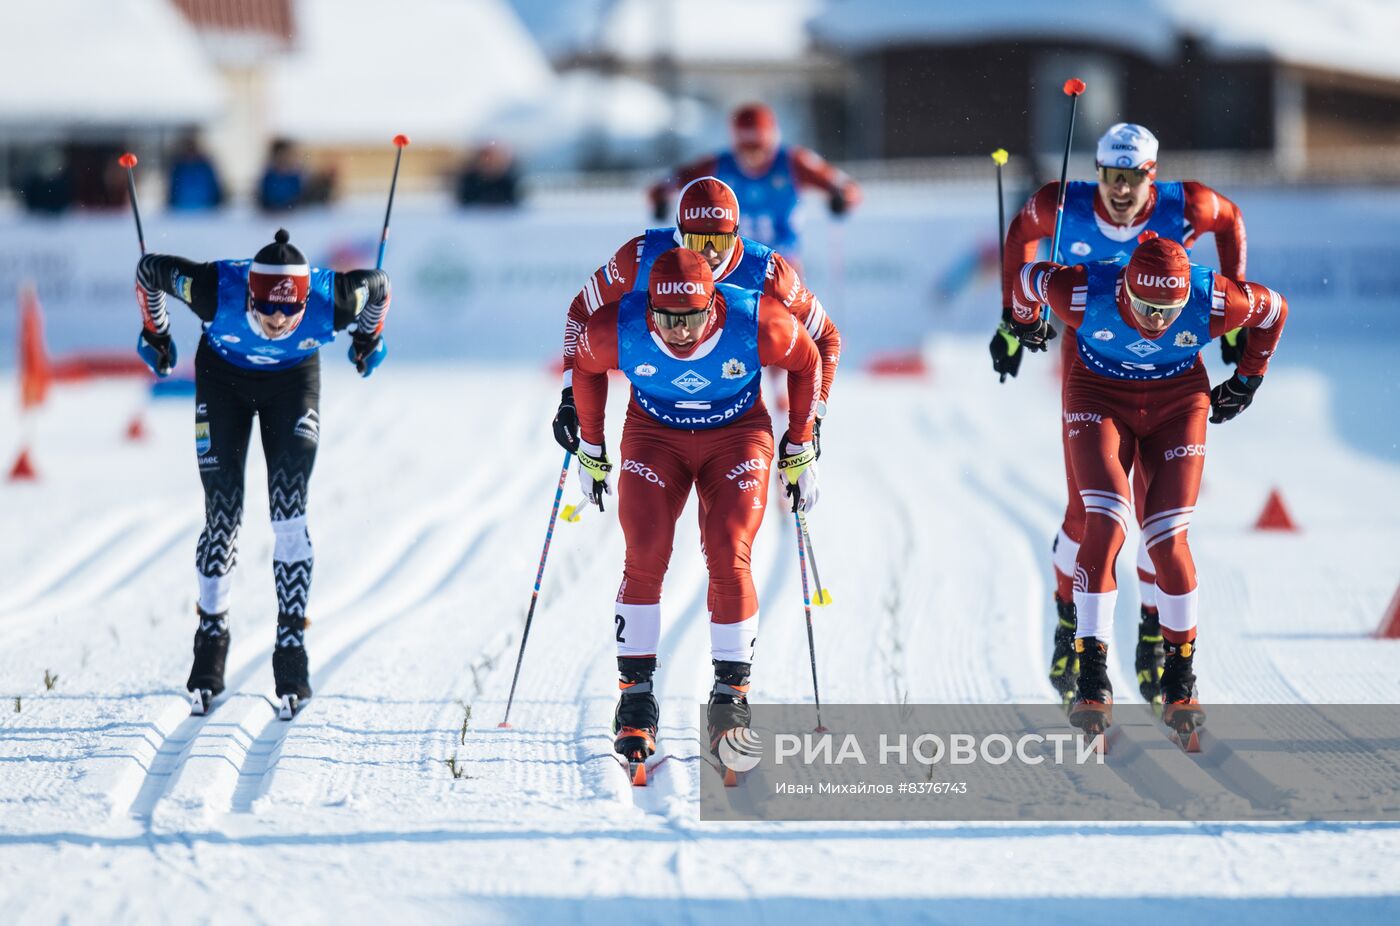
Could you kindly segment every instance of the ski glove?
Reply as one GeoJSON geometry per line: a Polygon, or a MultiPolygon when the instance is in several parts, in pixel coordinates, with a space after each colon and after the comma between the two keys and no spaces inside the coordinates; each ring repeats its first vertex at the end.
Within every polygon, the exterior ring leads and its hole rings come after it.
{"type": "Polygon", "coordinates": [[[177,350],[170,334],[155,334],[143,328],[138,338],[136,349],[138,354],[155,375],[162,378],[169,376],[177,363],[177,350]]]}
{"type": "Polygon", "coordinates": [[[387,356],[387,347],[381,335],[370,339],[362,339],[357,336],[352,338],[351,344],[348,352],[348,358],[355,366],[362,378],[368,378],[387,356]]]}
{"type": "Polygon", "coordinates": [[[792,501],[792,511],[810,512],[814,508],[819,496],[815,448],[812,443],[799,444],[788,441],[785,435],[781,445],[783,449],[777,465],[780,473],[786,484],[785,488],[792,501]]]}
{"type": "Polygon", "coordinates": [[[1056,338],[1057,333],[1049,324],[1045,318],[1040,318],[1030,323],[1023,323],[1017,322],[1013,319],[1009,327],[1011,332],[1017,339],[1020,345],[1031,352],[1041,352],[1047,350],[1047,343],[1056,338]]]}
{"type": "Polygon", "coordinates": [[[1221,423],[1231,420],[1247,408],[1252,402],[1254,394],[1262,383],[1263,376],[1246,377],[1236,373],[1211,390],[1210,399],[1212,413],[1209,420],[1213,423],[1221,423]]]}
{"type": "Polygon", "coordinates": [[[1248,329],[1239,328],[1225,334],[1220,340],[1221,354],[1224,363],[1237,366],[1243,357],[1247,346],[1248,329]]]}
{"type": "Polygon", "coordinates": [[[552,423],[554,438],[561,447],[571,453],[577,453],[579,449],[579,427],[572,386],[563,388],[560,404],[552,423]]]}
{"type": "Polygon", "coordinates": [[[604,511],[603,496],[612,494],[610,479],[612,466],[602,445],[596,445],[580,440],[577,449],[578,470],[581,488],[588,501],[597,505],[600,511],[604,511]]]}
{"type": "Polygon", "coordinates": [[[1020,352],[1021,343],[1011,331],[1011,308],[1003,308],[1002,319],[989,345],[994,371],[1000,374],[1000,382],[1005,382],[1007,376],[1016,377],[1024,355],[1020,352]]]}

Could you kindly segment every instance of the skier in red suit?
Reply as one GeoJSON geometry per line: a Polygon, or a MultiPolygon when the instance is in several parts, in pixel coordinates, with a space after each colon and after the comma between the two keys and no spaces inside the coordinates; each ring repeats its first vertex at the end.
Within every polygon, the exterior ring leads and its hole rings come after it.
{"type": "Polygon", "coordinates": [[[1166,660],[1160,684],[1165,720],[1179,729],[1192,729],[1202,719],[1193,670],[1198,604],[1197,576],[1186,536],[1197,499],[1206,451],[1206,423],[1229,421],[1251,404],[1280,338],[1287,316],[1287,302],[1276,292],[1258,283],[1235,281],[1204,266],[1192,264],[1180,243],[1153,237],[1139,246],[1126,264],[1120,259],[1066,267],[1045,261],[1021,266],[1012,295],[1011,328],[1024,348],[1041,351],[1054,335],[1039,307],[1047,304],[1073,334],[1075,345],[1064,393],[1064,416],[1076,483],[1087,513],[1075,564],[1073,595],[1078,620],[1074,648],[1080,664],[1071,721],[1090,730],[1111,722],[1112,695],[1106,660],[1116,597],[1114,565],[1131,517],[1129,470],[1136,458],[1145,478],[1141,521],[1145,544],[1156,570],[1156,596],[1166,660]],[[1199,354],[1208,341],[1240,327],[1253,329],[1234,374],[1212,390],[1199,354]]]}
{"type": "Polygon", "coordinates": [[[709,574],[711,649],[715,672],[709,715],[712,747],[725,732],[748,723],[747,687],[758,629],[758,600],[750,569],[751,544],[765,514],[769,471],[774,455],[773,424],[760,394],[761,366],[786,369],[791,404],[777,464],[795,509],[810,510],[818,498],[812,428],[821,376],[821,357],[808,332],[780,301],[757,292],[715,283],[707,260],[695,251],[678,247],[662,254],[651,267],[647,290],[631,292],[593,312],[578,341],[573,383],[580,427],[579,474],[586,495],[601,508],[614,470],[605,449],[604,416],[610,370],[622,370],[631,382],[632,393],[623,430],[618,481],[619,516],[626,542],[625,565],[614,613],[621,695],[614,722],[617,752],[637,762],[654,752],[660,708],[651,691],[661,619],[662,584],[669,562],[677,520],[694,486],[700,500],[702,541],[709,574]]]}
{"type": "MultiPolygon", "coordinates": [[[[1097,182],[1070,181],[1067,185],[1060,251],[1075,262],[1130,256],[1144,232],[1181,243],[1189,250],[1204,234],[1213,233],[1222,273],[1233,280],[1245,279],[1246,241],[1242,213],[1234,203],[1208,186],[1195,181],[1157,181],[1158,140],[1146,127],[1122,122],[1111,127],[1098,142],[1096,153],[1097,182]]],[[[991,343],[994,370],[1004,378],[1017,375],[1023,354],[1007,323],[1017,274],[1024,263],[1034,261],[1039,244],[1054,237],[1058,182],[1043,185],[1013,220],[1006,237],[1003,282],[1003,322],[991,343]]],[[[1084,527],[1085,512],[1074,477],[1065,425],[1062,431],[1067,492],[1067,510],[1053,546],[1057,624],[1050,677],[1057,690],[1067,697],[1074,691],[1072,568],[1084,527]]],[[[1135,665],[1140,690],[1145,700],[1156,701],[1164,653],[1158,621],[1152,560],[1140,545],[1137,557],[1142,608],[1135,665]]],[[[1220,341],[1226,362],[1235,364],[1244,349],[1241,331],[1227,332],[1220,341]]],[[[1071,329],[1061,343],[1061,398],[1076,347],[1071,329]]],[[[1140,470],[1135,470],[1135,498],[1140,504],[1142,493],[1140,470]]]]}
{"type": "Polygon", "coordinates": [[[735,191],[744,214],[746,236],[784,253],[790,261],[797,262],[800,254],[799,237],[795,215],[802,189],[817,189],[827,194],[830,213],[839,217],[861,202],[862,194],[858,184],[807,147],[782,144],[777,119],[772,110],[759,102],[739,106],[731,115],[732,149],[685,165],[651,187],[648,194],[658,221],[666,216],[669,195],[700,176],[716,176],[735,191]]]}

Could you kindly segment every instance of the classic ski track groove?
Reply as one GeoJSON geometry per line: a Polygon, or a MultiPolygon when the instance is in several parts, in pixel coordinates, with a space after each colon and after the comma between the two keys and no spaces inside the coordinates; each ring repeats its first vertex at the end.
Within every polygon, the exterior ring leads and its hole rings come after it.
{"type": "MultiPolygon", "coordinates": [[[[318,639],[312,635],[307,646],[313,657],[313,690],[325,685],[343,663],[345,657],[401,615],[431,599],[452,575],[476,555],[502,515],[498,510],[531,485],[519,473],[507,492],[484,484],[461,503],[450,507],[426,519],[414,542],[373,582],[361,604],[318,615],[323,619],[333,618],[332,637],[318,639]],[[445,568],[435,569],[432,587],[407,599],[389,601],[379,610],[372,599],[389,582],[403,575],[416,550],[428,545],[429,536],[438,532],[457,533],[463,516],[478,523],[474,530],[462,530],[445,568]]],[[[239,693],[249,708],[237,715],[236,730],[225,737],[209,730],[213,723],[206,723],[169,775],[167,787],[148,811],[153,819],[159,817],[162,800],[178,806],[181,800],[200,809],[206,818],[231,810],[242,780],[246,808],[255,800],[265,776],[275,768],[280,746],[291,724],[277,719],[270,696],[261,690],[239,693]],[[202,739],[214,738],[213,768],[191,787],[181,787],[202,739]],[[181,791],[194,791],[187,798],[181,791]]],[[[302,711],[314,709],[314,698],[302,711]]]]}

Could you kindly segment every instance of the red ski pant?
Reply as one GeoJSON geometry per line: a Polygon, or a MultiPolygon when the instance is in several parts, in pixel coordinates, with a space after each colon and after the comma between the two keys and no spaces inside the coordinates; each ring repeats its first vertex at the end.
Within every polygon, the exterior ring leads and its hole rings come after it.
{"type": "Polygon", "coordinates": [[[1206,428],[1209,409],[1209,382],[1203,363],[1168,381],[1118,381],[1092,372],[1077,360],[1070,369],[1065,392],[1066,442],[1072,458],[1074,477],[1086,513],[1074,580],[1075,591],[1099,593],[1115,589],[1114,565],[1133,511],[1129,502],[1129,471],[1136,457],[1145,482],[1140,511],[1144,542],[1156,571],[1156,587],[1170,595],[1184,595],[1196,588],[1196,574],[1186,535],[1199,492],[1205,457],[1206,428]]]}
{"type": "Polygon", "coordinates": [[[751,545],[764,516],[774,445],[770,416],[761,401],[739,420],[716,429],[694,431],[674,429],[655,422],[634,406],[629,406],[621,445],[622,461],[618,478],[618,510],[626,546],[623,580],[617,600],[625,604],[654,604],[660,601],[664,577],[670,561],[677,521],[694,486],[699,496],[701,539],[709,574],[709,604],[713,623],[737,623],[757,614],[758,600],[751,573],[751,545]]]}
{"type": "MultiPolygon", "coordinates": [[[[1062,451],[1067,493],[1067,503],[1061,527],[1062,533],[1076,544],[1082,543],[1085,524],[1085,507],[1076,478],[1069,441],[1070,423],[1062,413],[1062,451]]],[[[1060,357],[1062,412],[1067,410],[1067,394],[1071,370],[1079,362],[1075,329],[1067,328],[1060,332],[1061,350],[1060,357]]],[[[1133,499],[1139,524],[1143,521],[1146,495],[1146,482],[1142,466],[1132,466],[1133,499]]],[[[1065,601],[1071,600],[1071,577],[1060,573],[1057,568],[1057,597],[1065,601]]],[[[1152,582],[1153,576],[1139,568],[1139,579],[1147,584],[1152,582]]]]}

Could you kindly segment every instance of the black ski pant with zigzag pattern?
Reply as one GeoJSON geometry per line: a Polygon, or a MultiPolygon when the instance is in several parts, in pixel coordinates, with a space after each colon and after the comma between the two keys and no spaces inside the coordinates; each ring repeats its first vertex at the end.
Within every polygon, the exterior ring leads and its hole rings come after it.
{"type": "Polygon", "coordinates": [[[253,419],[256,415],[267,469],[270,513],[275,536],[274,574],[280,618],[305,618],[314,555],[306,526],[307,491],[319,440],[320,357],[314,354],[293,368],[272,371],[246,370],[223,360],[201,339],[196,358],[195,443],[205,498],[205,526],[198,543],[196,560],[200,609],[211,615],[227,610],[243,507],[245,466],[253,419]]]}

